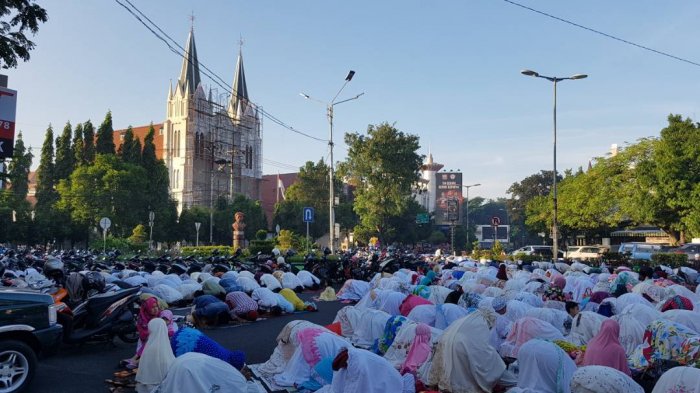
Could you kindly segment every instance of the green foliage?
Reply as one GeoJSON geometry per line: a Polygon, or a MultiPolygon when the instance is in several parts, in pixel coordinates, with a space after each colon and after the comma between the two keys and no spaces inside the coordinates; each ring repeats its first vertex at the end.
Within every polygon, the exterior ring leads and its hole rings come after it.
{"type": "Polygon", "coordinates": [[[293,244],[295,240],[295,235],[292,231],[288,230],[280,230],[279,234],[276,238],[276,243],[280,250],[285,250],[293,248],[293,244]]]}
{"type": "Polygon", "coordinates": [[[96,237],[89,243],[89,247],[92,249],[102,250],[104,245],[106,250],[118,250],[122,252],[142,251],[144,249],[140,248],[134,249],[132,245],[128,239],[124,238],[116,237],[108,235],[104,244],[102,236],[96,237]]]}
{"type": "Polygon", "coordinates": [[[275,246],[275,241],[273,238],[268,240],[254,240],[250,241],[248,249],[251,255],[255,255],[259,253],[264,254],[271,254],[272,250],[275,246]]]}
{"type": "Polygon", "coordinates": [[[431,233],[428,239],[428,241],[432,244],[436,245],[445,243],[447,241],[447,237],[445,235],[442,231],[436,230],[431,233]]]}
{"type": "Polygon", "coordinates": [[[218,253],[218,255],[227,256],[233,255],[236,252],[232,246],[206,246],[192,247],[188,246],[181,248],[181,254],[183,257],[192,256],[200,258],[206,258],[212,256],[215,249],[218,253]]]}
{"type": "Polygon", "coordinates": [[[97,132],[97,136],[95,150],[96,148],[96,154],[115,154],[115,150],[116,150],[113,138],[113,134],[112,117],[111,111],[108,111],[102,123],[99,127],[97,132]]]}
{"type": "Polygon", "coordinates": [[[11,1],[3,1],[0,7],[0,15],[3,19],[0,24],[0,58],[2,61],[2,68],[6,69],[17,67],[19,59],[26,62],[30,59],[30,51],[34,49],[35,43],[28,38],[27,33],[34,35],[38,32],[39,24],[48,21],[47,11],[31,0],[13,0],[11,1]]]}
{"type": "Polygon", "coordinates": [[[57,217],[54,205],[58,199],[58,195],[55,189],[56,183],[56,177],[54,161],[54,136],[52,127],[50,125],[46,132],[45,139],[41,151],[40,163],[37,172],[37,190],[36,192],[37,202],[35,207],[37,227],[40,229],[39,234],[40,239],[45,240],[50,240],[55,239],[59,232],[59,228],[62,226],[57,217]]]}
{"type": "Polygon", "coordinates": [[[339,165],[339,175],[356,187],[355,192],[354,211],[360,216],[360,223],[354,232],[376,233],[384,245],[394,240],[390,233],[397,229],[389,220],[394,217],[400,217],[405,214],[412,198],[412,188],[419,177],[419,172],[422,162],[422,156],[417,153],[420,146],[418,136],[404,133],[386,122],[376,126],[368,125],[367,134],[349,133],[345,135],[345,141],[348,146],[347,160],[339,165]]]}
{"type": "Polygon", "coordinates": [[[146,242],[148,235],[145,225],[139,224],[133,229],[131,236],[128,239],[132,245],[138,245],[142,246],[146,242]]]}
{"type": "Polygon", "coordinates": [[[19,243],[30,244],[34,242],[34,226],[31,217],[31,207],[29,203],[26,199],[28,188],[28,177],[32,161],[33,155],[25,146],[20,132],[17,137],[14,148],[12,160],[8,166],[8,174],[7,179],[11,185],[9,189],[0,190],[0,243],[10,241],[19,243]]]}
{"type": "Polygon", "coordinates": [[[56,138],[55,167],[55,177],[57,181],[61,179],[68,179],[73,170],[74,166],[74,157],[71,144],[72,134],[72,127],[69,121],[67,122],[61,135],[56,138]]]}
{"type": "Polygon", "coordinates": [[[149,130],[145,137],[141,155],[142,162],[147,171],[155,167],[158,160],[157,160],[155,144],[154,145],[155,130],[151,122],[149,130]]]}
{"type": "Polygon", "coordinates": [[[263,241],[261,240],[266,240],[267,236],[267,231],[263,229],[261,229],[257,231],[255,235],[255,239],[258,240],[263,241]]]}
{"type": "Polygon", "coordinates": [[[502,245],[500,241],[496,240],[493,245],[491,251],[491,257],[490,259],[497,261],[503,261],[504,259],[504,250],[502,245]]]}
{"type": "Polygon", "coordinates": [[[83,127],[82,123],[78,123],[75,128],[73,133],[72,146],[71,145],[72,150],[74,167],[82,165],[86,162],[84,155],[83,127]]]}
{"type": "Polygon", "coordinates": [[[147,177],[143,168],[130,164],[123,163],[113,155],[97,155],[94,165],[78,167],[71,176],[70,181],[61,181],[58,188],[61,197],[58,206],[62,209],[69,211],[73,221],[86,226],[96,225],[101,217],[109,217],[112,221],[111,231],[118,236],[127,236],[132,228],[148,219],[148,212],[146,203],[147,177]]]}
{"type": "Polygon", "coordinates": [[[652,255],[652,261],[654,265],[663,265],[668,266],[672,268],[676,268],[684,266],[688,266],[688,258],[687,254],[665,253],[657,253],[652,255]]]}
{"type": "MultiPolygon", "coordinates": [[[[507,191],[510,197],[506,202],[509,215],[509,221],[512,228],[512,237],[528,244],[539,241],[537,233],[542,232],[549,232],[548,228],[552,224],[542,222],[527,224],[526,220],[531,216],[527,212],[527,205],[534,199],[550,196],[553,178],[553,171],[549,170],[541,170],[540,172],[529,176],[518,182],[512,184],[507,191]]],[[[562,177],[558,174],[557,181],[561,181],[562,177]]],[[[544,207],[538,203],[538,206],[544,207]]]]}
{"type": "Polygon", "coordinates": [[[89,164],[94,162],[95,158],[95,130],[93,125],[89,119],[83,125],[83,148],[82,159],[84,164],[89,164]]]}
{"type": "Polygon", "coordinates": [[[124,162],[128,163],[137,164],[141,164],[141,152],[142,148],[139,139],[134,136],[133,130],[130,125],[125,132],[122,144],[120,145],[118,150],[118,154],[124,162]]]}

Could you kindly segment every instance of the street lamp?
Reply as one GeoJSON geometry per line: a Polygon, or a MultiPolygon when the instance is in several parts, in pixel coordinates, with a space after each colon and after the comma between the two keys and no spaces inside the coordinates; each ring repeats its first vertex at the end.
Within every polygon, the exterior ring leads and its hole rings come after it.
{"type": "Polygon", "coordinates": [[[336,102],[336,100],[347,84],[351,81],[355,74],[355,71],[350,70],[345,79],[345,82],[337,93],[329,103],[318,100],[305,93],[300,93],[301,96],[309,100],[314,101],[326,106],[329,123],[329,135],[330,135],[328,143],[330,151],[329,180],[330,178],[329,187],[329,247],[332,253],[335,251],[335,225],[334,206],[335,202],[334,191],[334,166],[333,149],[334,145],[333,140],[333,110],[336,105],[357,99],[365,93],[361,93],[353,97],[340,101],[336,102]]]}
{"type": "Polygon", "coordinates": [[[199,231],[201,226],[201,222],[195,222],[196,236],[196,247],[198,247],[199,237],[199,231]]]}
{"type": "Polygon", "coordinates": [[[153,211],[149,211],[149,225],[150,229],[149,240],[149,250],[151,250],[153,249],[152,242],[152,236],[153,228],[154,224],[155,214],[153,211]]]}
{"type": "Polygon", "coordinates": [[[534,71],[525,69],[521,71],[523,75],[545,79],[553,83],[554,91],[553,122],[553,177],[552,181],[553,197],[553,221],[552,225],[553,253],[553,260],[558,259],[558,233],[557,212],[558,208],[557,195],[557,83],[566,80],[575,80],[587,78],[588,75],[584,74],[575,74],[570,77],[563,77],[565,78],[544,76],[534,71]]]}
{"type": "Polygon", "coordinates": [[[466,219],[467,235],[467,242],[471,241],[470,240],[470,236],[469,217],[469,189],[472,187],[477,187],[482,185],[478,182],[477,184],[467,185],[463,185],[462,187],[466,188],[466,193],[465,214],[466,219]]]}

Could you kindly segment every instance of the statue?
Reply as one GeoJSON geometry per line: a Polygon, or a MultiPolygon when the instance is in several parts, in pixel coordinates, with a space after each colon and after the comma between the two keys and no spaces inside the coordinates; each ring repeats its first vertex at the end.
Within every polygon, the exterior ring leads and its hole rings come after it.
{"type": "Polygon", "coordinates": [[[244,224],[245,214],[242,212],[236,212],[234,216],[234,223],[232,224],[233,232],[233,245],[234,251],[241,248],[245,245],[245,234],[244,230],[246,225],[244,224]]]}

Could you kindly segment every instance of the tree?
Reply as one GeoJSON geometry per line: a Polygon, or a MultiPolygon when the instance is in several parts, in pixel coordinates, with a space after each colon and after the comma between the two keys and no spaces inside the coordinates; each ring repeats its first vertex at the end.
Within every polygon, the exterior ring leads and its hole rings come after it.
{"type": "Polygon", "coordinates": [[[68,179],[74,168],[74,156],[71,144],[72,134],[72,127],[69,121],[67,122],[61,135],[56,138],[55,170],[55,177],[57,181],[61,179],[68,179]]]}
{"type": "Polygon", "coordinates": [[[37,170],[37,189],[36,194],[37,202],[35,208],[36,214],[35,218],[41,231],[40,235],[43,240],[54,239],[56,234],[54,230],[56,223],[54,219],[54,212],[53,208],[55,203],[58,199],[58,195],[55,188],[56,184],[56,177],[54,161],[54,136],[52,128],[50,124],[45,134],[45,139],[42,146],[39,166],[37,170]]]}
{"type": "Polygon", "coordinates": [[[94,162],[95,158],[95,130],[90,120],[87,120],[83,125],[83,142],[84,146],[83,153],[83,161],[88,164],[94,162]]]}
{"type": "Polygon", "coordinates": [[[84,147],[85,149],[83,138],[83,125],[79,123],[75,126],[72,142],[72,150],[74,166],[75,167],[82,165],[86,162],[84,155],[84,147]]]}
{"type": "Polygon", "coordinates": [[[144,142],[142,150],[142,164],[147,171],[154,168],[156,166],[157,160],[156,149],[154,141],[155,134],[155,130],[151,122],[149,130],[144,139],[144,142]]]}
{"type": "Polygon", "coordinates": [[[694,235],[700,235],[700,186],[700,125],[688,118],[684,119],[679,115],[668,115],[668,126],[661,130],[660,137],[653,144],[653,148],[648,156],[642,156],[634,166],[639,187],[636,188],[635,199],[641,208],[636,210],[639,214],[639,218],[656,225],[665,231],[676,241],[685,242],[685,239],[694,235]]]}
{"type": "Polygon", "coordinates": [[[102,123],[98,129],[95,150],[97,154],[115,154],[115,146],[113,138],[113,133],[112,116],[111,111],[108,111],[102,123]]]}
{"type": "Polygon", "coordinates": [[[18,64],[19,59],[26,62],[30,59],[30,51],[34,49],[35,43],[26,36],[27,31],[34,35],[38,32],[39,24],[48,21],[48,16],[46,10],[30,0],[5,0],[0,3],[0,44],[0,57],[2,60],[3,68],[16,68],[18,64]]]}
{"type": "Polygon", "coordinates": [[[348,146],[347,160],[339,165],[340,176],[349,179],[350,183],[356,187],[354,209],[360,218],[360,226],[365,228],[365,233],[370,231],[378,235],[382,244],[386,244],[388,235],[393,229],[390,223],[390,218],[403,215],[412,199],[412,188],[419,178],[419,172],[422,162],[422,156],[417,153],[420,146],[418,136],[404,133],[387,123],[368,126],[367,134],[349,133],[345,135],[345,141],[348,146]]]}
{"type": "Polygon", "coordinates": [[[141,144],[138,138],[135,138],[132,127],[130,125],[126,131],[124,135],[124,139],[118,150],[118,154],[124,162],[136,164],[141,164],[141,151],[142,149],[141,144]]]}
{"type": "Polygon", "coordinates": [[[28,178],[33,157],[32,153],[25,146],[20,132],[15,142],[12,160],[8,167],[8,177],[11,187],[9,190],[2,190],[0,197],[0,226],[6,230],[0,230],[0,242],[9,240],[12,241],[22,242],[26,244],[33,240],[32,232],[33,228],[31,217],[31,207],[29,203],[26,199],[28,191],[28,178]]]}
{"type": "MultiPolygon", "coordinates": [[[[533,231],[534,226],[526,224],[527,212],[527,207],[530,201],[538,197],[548,196],[551,192],[553,171],[541,170],[540,172],[529,176],[518,182],[512,184],[506,192],[512,196],[507,201],[507,209],[509,213],[510,223],[512,229],[511,238],[521,240],[526,243],[530,243],[538,241],[537,236],[538,231],[533,231]]],[[[563,180],[561,176],[557,174],[557,182],[563,180]]],[[[544,231],[549,233],[549,230],[544,231]]],[[[536,227],[542,229],[538,226],[536,227]]]]}
{"type": "Polygon", "coordinates": [[[116,156],[107,154],[97,156],[93,165],[86,165],[78,167],[71,176],[69,181],[63,180],[59,183],[58,190],[60,195],[59,208],[70,212],[71,219],[78,224],[88,226],[95,226],[101,217],[110,217],[112,221],[111,231],[117,236],[128,236],[133,227],[148,220],[148,206],[146,202],[147,182],[147,175],[142,167],[121,162],[116,156]]]}

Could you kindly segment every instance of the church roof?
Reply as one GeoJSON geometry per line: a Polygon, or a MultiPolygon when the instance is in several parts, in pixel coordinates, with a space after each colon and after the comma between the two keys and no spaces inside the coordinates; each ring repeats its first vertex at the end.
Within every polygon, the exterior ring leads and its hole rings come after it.
{"type": "Polygon", "coordinates": [[[178,84],[182,92],[187,92],[188,90],[190,94],[194,94],[201,81],[197,53],[194,38],[194,34],[193,30],[190,30],[183,60],[181,72],[180,76],[178,80],[178,84]]]}
{"type": "Polygon", "coordinates": [[[234,77],[232,88],[232,93],[229,112],[237,116],[244,113],[249,100],[245,75],[242,56],[242,52],[239,52],[234,77]]]}

